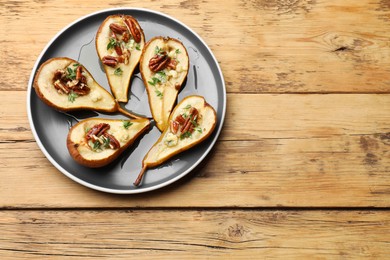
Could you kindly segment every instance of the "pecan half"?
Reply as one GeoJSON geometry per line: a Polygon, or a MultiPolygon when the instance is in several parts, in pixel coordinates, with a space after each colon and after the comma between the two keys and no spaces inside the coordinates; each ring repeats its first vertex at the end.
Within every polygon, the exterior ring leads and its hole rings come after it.
{"type": "Polygon", "coordinates": [[[53,77],[53,81],[59,80],[65,77],[66,75],[66,74],[65,70],[59,69],[57,70],[56,70],[53,77]]]}
{"type": "Polygon", "coordinates": [[[166,68],[168,65],[170,61],[170,59],[166,52],[161,52],[163,53],[157,54],[150,59],[149,64],[149,69],[154,72],[157,72],[166,68]]]}
{"type": "Polygon", "coordinates": [[[74,88],[72,91],[80,96],[82,96],[88,94],[90,92],[90,88],[85,85],[84,86],[82,85],[81,84],[80,88],[74,88]]]}
{"type": "Polygon", "coordinates": [[[115,33],[113,31],[111,34],[111,39],[112,37],[115,41],[115,45],[113,46],[116,52],[119,56],[122,55],[122,49],[120,45],[119,41],[115,33]]]}
{"type": "Polygon", "coordinates": [[[118,64],[119,63],[124,63],[126,65],[128,64],[130,59],[131,53],[128,49],[125,49],[123,54],[117,57],[118,64]]]}
{"type": "Polygon", "coordinates": [[[107,65],[108,66],[115,67],[117,65],[118,61],[116,57],[108,55],[107,55],[103,57],[102,60],[103,64],[107,65]]]}
{"type": "Polygon", "coordinates": [[[122,39],[126,44],[128,42],[130,38],[130,35],[127,31],[123,33],[122,35],[122,39]]]}
{"type": "Polygon", "coordinates": [[[125,26],[120,25],[115,23],[111,23],[109,26],[109,27],[113,32],[118,34],[122,34],[127,31],[127,27],[125,26]]]}
{"type": "Polygon", "coordinates": [[[178,131],[180,125],[179,124],[177,121],[172,120],[170,124],[170,129],[173,134],[176,134],[178,131]]]}
{"type": "Polygon", "coordinates": [[[98,135],[101,131],[102,129],[108,125],[109,127],[109,125],[104,123],[100,123],[95,125],[87,132],[86,137],[86,139],[89,140],[93,138],[93,136],[98,136],[98,135]]]}
{"type": "Polygon", "coordinates": [[[118,140],[112,135],[106,132],[102,135],[105,137],[109,140],[109,145],[111,149],[118,149],[120,146],[120,144],[118,140]]]}
{"type": "Polygon", "coordinates": [[[110,129],[110,125],[105,123],[101,123],[94,125],[87,133],[85,137],[87,140],[91,140],[95,142],[97,139],[95,138],[98,138],[105,133],[106,133],[106,131],[110,129]]]}
{"type": "Polygon", "coordinates": [[[135,42],[139,43],[141,40],[141,34],[139,30],[136,25],[136,23],[132,17],[125,17],[124,21],[127,26],[133,37],[135,42]]]}
{"type": "Polygon", "coordinates": [[[185,119],[182,115],[178,115],[175,120],[176,121],[181,125],[185,123],[186,120],[185,119]]]}
{"type": "Polygon", "coordinates": [[[194,129],[195,125],[197,125],[197,120],[199,112],[198,111],[195,107],[191,107],[190,112],[189,110],[189,115],[184,124],[181,132],[184,133],[188,132],[192,133],[194,129]]]}
{"type": "Polygon", "coordinates": [[[54,83],[54,87],[59,91],[57,92],[62,93],[69,94],[70,90],[61,80],[56,80],[54,83]]]}
{"type": "Polygon", "coordinates": [[[176,70],[177,61],[173,59],[170,59],[169,63],[167,64],[167,68],[168,67],[173,70],[176,70]]]}
{"type": "Polygon", "coordinates": [[[87,84],[87,79],[83,74],[80,79],[80,82],[86,84],[87,84]]]}
{"type": "Polygon", "coordinates": [[[78,66],[76,70],[76,80],[81,80],[82,76],[82,67],[80,66],[78,66]]]}

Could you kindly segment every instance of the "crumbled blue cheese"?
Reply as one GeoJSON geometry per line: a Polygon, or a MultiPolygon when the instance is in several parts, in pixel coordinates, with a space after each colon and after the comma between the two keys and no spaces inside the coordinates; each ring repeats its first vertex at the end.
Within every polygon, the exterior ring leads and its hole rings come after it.
{"type": "Polygon", "coordinates": [[[129,133],[126,131],[121,131],[117,133],[118,137],[120,141],[121,142],[125,143],[126,142],[129,140],[129,133]]]}
{"type": "Polygon", "coordinates": [[[169,52],[168,55],[171,59],[173,59],[177,58],[177,52],[174,50],[173,50],[169,52]]]}
{"type": "Polygon", "coordinates": [[[177,145],[178,143],[178,137],[172,133],[168,133],[164,140],[164,144],[169,147],[172,147],[177,145]]]}
{"type": "Polygon", "coordinates": [[[91,100],[94,102],[96,102],[102,99],[101,93],[98,92],[98,91],[94,91],[90,93],[91,100]]]}
{"type": "Polygon", "coordinates": [[[172,77],[173,78],[177,78],[178,76],[178,74],[176,70],[171,70],[168,72],[168,76],[172,77]]]}

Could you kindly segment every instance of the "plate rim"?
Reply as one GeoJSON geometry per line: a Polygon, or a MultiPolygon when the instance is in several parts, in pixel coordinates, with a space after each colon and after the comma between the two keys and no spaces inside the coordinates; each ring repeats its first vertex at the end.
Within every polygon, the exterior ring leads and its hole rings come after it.
{"type": "Polygon", "coordinates": [[[117,7],[113,8],[104,9],[90,13],[79,18],[67,25],[61,30],[53,36],[43,49],[37,58],[32,69],[28,83],[27,90],[27,112],[29,124],[34,138],[40,149],[45,156],[51,163],[54,167],[67,177],[80,184],[91,189],[103,192],[115,194],[136,194],[148,192],[165,187],[173,183],[182,178],[194,170],[206,157],[214,146],[219,137],[223,127],[225,119],[227,95],[225,82],[222,71],[214,54],[204,40],[191,28],[177,19],[171,16],[161,12],[145,8],[131,7],[117,7]],[[66,170],[53,158],[45,148],[37,133],[32,117],[31,102],[31,96],[33,89],[33,82],[37,68],[43,56],[54,42],[67,30],[78,23],[88,18],[108,12],[113,12],[116,11],[137,11],[150,13],[170,19],[179,24],[194,35],[206,48],[215,64],[221,78],[223,94],[223,98],[222,115],[220,119],[220,123],[218,129],[215,129],[215,136],[209,146],[196,162],[180,174],[166,181],[153,186],[144,188],[142,187],[122,190],[103,187],[90,183],[77,177],[66,170]]]}

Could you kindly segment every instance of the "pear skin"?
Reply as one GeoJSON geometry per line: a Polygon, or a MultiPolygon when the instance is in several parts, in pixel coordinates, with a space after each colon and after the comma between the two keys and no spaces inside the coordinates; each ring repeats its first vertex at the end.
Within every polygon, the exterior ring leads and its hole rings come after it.
{"type": "Polygon", "coordinates": [[[149,129],[150,123],[148,119],[138,119],[126,120],[112,119],[92,118],[81,121],[72,127],[69,132],[67,138],[67,146],[69,153],[74,160],[80,164],[91,168],[95,168],[104,166],[110,163],[114,160],[134,142],[141,135],[148,129],[149,129]],[[98,126],[105,126],[105,131],[98,133],[95,129],[99,130],[98,126]]]}
{"type": "Polygon", "coordinates": [[[207,103],[203,97],[194,95],[184,98],[174,109],[169,118],[169,126],[163,132],[160,137],[145,156],[143,160],[142,170],[134,183],[135,186],[139,186],[147,169],[155,167],[160,165],[167,161],[174,156],[195,146],[208,138],[215,129],[217,121],[217,117],[214,108],[207,103]]]}
{"type": "Polygon", "coordinates": [[[63,57],[49,59],[41,65],[36,74],[33,85],[36,93],[40,99],[48,105],[60,111],[85,110],[95,110],[105,112],[114,112],[118,110],[117,104],[111,94],[96,82],[92,76],[84,66],[78,62],[72,59],[63,57]],[[54,84],[56,80],[54,79],[56,71],[61,70],[65,72],[65,79],[71,78],[75,78],[76,70],[80,65],[82,69],[82,76],[85,77],[86,85],[90,90],[87,95],[79,95],[71,90],[67,89],[63,90],[56,88],[54,84]]]}
{"type": "Polygon", "coordinates": [[[98,55],[103,65],[109,85],[114,96],[119,102],[128,102],[128,93],[130,86],[131,77],[140,60],[141,55],[145,44],[145,37],[142,28],[136,19],[129,15],[118,15],[120,14],[108,16],[102,23],[97,31],[95,44],[98,55]]]}
{"type": "Polygon", "coordinates": [[[187,76],[189,67],[189,59],[187,51],[184,45],[178,39],[159,37],[153,37],[146,45],[142,53],[140,64],[140,70],[148,95],[148,99],[152,115],[160,131],[164,131],[168,125],[168,119],[173,107],[176,102],[178,94],[187,76]],[[166,62],[165,64],[161,65],[163,58],[166,62]]]}

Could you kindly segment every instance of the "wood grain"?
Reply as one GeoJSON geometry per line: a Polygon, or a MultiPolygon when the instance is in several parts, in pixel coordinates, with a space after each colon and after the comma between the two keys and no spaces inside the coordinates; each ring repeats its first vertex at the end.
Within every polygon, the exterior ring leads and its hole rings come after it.
{"type": "Polygon", "coordinates": [[[390,33],[390,2],[386,0],[270,0],[226,1],[222,4],[212,0],[118,1],[46,1],[0,0],[0,58],[2,62],[0,93],[2,100],[0,113],[0,259],[82,258],[137,259],[207,258],[226,259],[271,258],[292,259],[353,258],[386,259],[390,254],[390,33]],[[27,119],[26,96],[30,74],[35,62],[47,44],[60,30],[81,17],[100,10],[115,7],[141,7],[163,12],[183,22],[200,35],[215,54],[224,74],[228,95],[226,119],[222,134],[213,150],[201,166],[178,182],[163,189],[145,194],[126,196],[101,193],[81,186],[57,171],[45,157],[36,144],[27,119]]]}
{"type": "Polygon", "coordinates": [[[0,24],[1,44],[0,59],[7,62],[7,71],[0,72],[2,80],[0,90],[25,90],[32,67],[44,47],[60,30],[80,17],[102,9],[116,7],[143,7],[163,12],[180,20],[196,31],[208,44],[218,59],[224,73],[228,92],[235,93],[390,93],[390,8],[388,1],[376,0],[313,1],[309,0],[290,1],[284,0],[262,1],[230,1],[221,6],[212,1],[174,1],[176,0],[142,2],[136,1],[123,1],[111,2],[99,0],[92,4],[73,0],[65,1],[43,1],[37,2],[0,0],[0,24]],[[18,78],[8,71],[18,71],[18,78]]]}
{"type": "Polygon", "coordinates": [[[0,226],[2,233],[0,240],[0,257],[4,259],[39,258],[43,257],[58,258],[76,257],[81,258],[98,258],[127,259],[135,257],[139,259],[206,259],[247,259],[252,257],[294,259],[299,258],[358,258],[385,259],[390,253],[389,241],[390,225],[390,216],[387,212],[363,211],[243,211],[239,210],[233,211],[149,211],[140,210],[130,211],[17,211],[0,211],[0,226]]]}
{"type": "Polygon", "coordinates": [[[3,127],[0,131],[0,150],[2,181],[0,185],[0,206],[37,208],[56,207],[200,207],[268,207],[273,206],[304,207],[390,207],[390,155],[389,151],[390,139],[390,95],[364,94],[300,95],[295,94],[267,95],[228,94],[228,110],[225,125],[220,139],[204,165],[177,184],[169,186],[161,191],[134,196],[118,196],[99,193],[80,186],[58,172],[43,155],[34,141],[26,119],[25,94],[12,91],[1,91],[2,98],[9,99],[16,97],[11,106],[0,106],[0,120],[3,127]]]}

